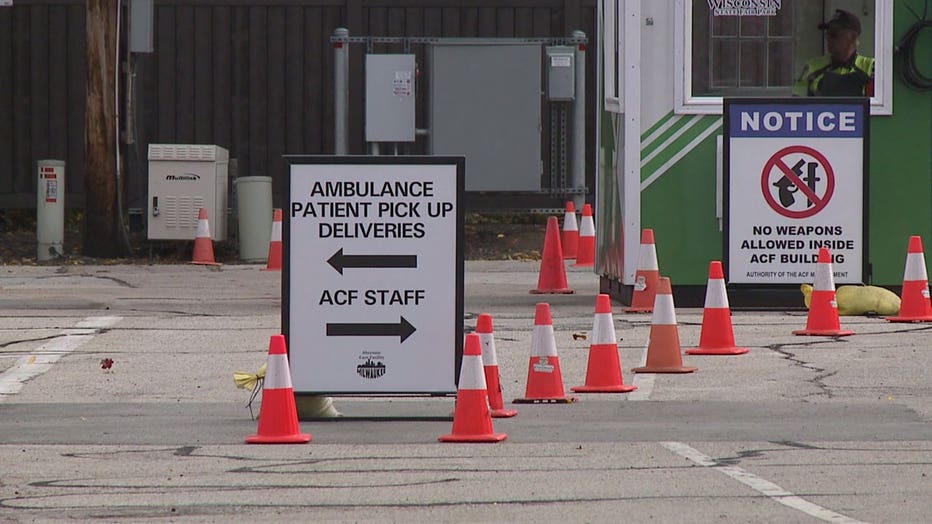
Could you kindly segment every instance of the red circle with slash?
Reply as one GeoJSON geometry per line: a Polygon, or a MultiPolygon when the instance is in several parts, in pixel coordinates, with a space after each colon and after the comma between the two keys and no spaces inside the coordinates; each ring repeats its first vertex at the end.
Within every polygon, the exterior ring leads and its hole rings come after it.
{"type": "Polygon", "coordinates": [[[769,158],[762,171],[761,188],[766,201],[775,212],[790,218],[805,218],[815,215],[827,205],[833,193],[835,182],[834,172],[826,157],[816,150],[806,146],[796,145],[784,148],[778,151],[769,158]],[[801,154],[810,156],[820,163],[826,173],[826,190],[822,196],[816,195],[814,191],[784,162],[784,158],[792,154],[801,154]],[[775,200],[770,185],[770,177],[774,168],[778,169],[787,179],[813,203],[813,207],[802,211],[795,211],[788,209],[775,200]]]}

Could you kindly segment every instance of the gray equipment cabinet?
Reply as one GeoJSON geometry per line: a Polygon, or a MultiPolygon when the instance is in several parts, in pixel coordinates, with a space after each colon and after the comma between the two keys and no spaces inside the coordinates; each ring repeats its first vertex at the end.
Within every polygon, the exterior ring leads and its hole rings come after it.
{"type": "Polygon", "coordinates": [[[365,130],[367,142],[413,142],[415,138],[415,54],[366,54],[366,121],[365,130]]]}
{"type": "Polygon", "coordinates": [[[572,198],[580,207],[589,191],[587,186],[586,159],[585,33],[576,30],[569,38],[463,38],[351,36],[346,28],[337,28],[331,38],[334,49],[334,152],[339,155],[349,154],[349,43],[366,45],[365,136],[369,154],[418,154],[466,156],[466,203],[472,209],[529,209],[562,212],[565,198],[572,198]]]}
{"type": "Polygon", "coordinates": [[[540,191],[542,175],[541,146],[541,45],[537,43],[478,42],[473,40],[447,39],[429,46],[428,61],[430,76],[429,153],[435,155],[466,155],[466,191],[540,191]]]}

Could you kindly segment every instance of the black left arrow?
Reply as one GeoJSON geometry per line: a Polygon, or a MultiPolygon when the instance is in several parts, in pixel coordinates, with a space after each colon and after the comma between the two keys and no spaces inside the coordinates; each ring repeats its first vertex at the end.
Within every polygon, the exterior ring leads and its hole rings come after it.
{"type": "Polygon", "coordinates": [[[402,317],[400,317],[400,323],[327,323],[326,328],[326,336],[399,336],[401,344],[416,331],[415,327],[402,317]]]}
{"type": "Polygon", "coordinates": [[[343,268],[417,268],[417,255],[344,255],[342,247],[328,259],[328,263],[337,271],[343,275],[343,268]]]}

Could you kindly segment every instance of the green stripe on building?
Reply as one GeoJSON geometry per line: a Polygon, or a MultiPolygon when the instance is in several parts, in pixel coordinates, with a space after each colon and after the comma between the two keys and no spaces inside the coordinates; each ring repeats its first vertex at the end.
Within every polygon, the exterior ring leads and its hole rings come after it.
{"type": "Polygon", "coordinates": [[[720,125],[721,117],[716,115],[709,115],[700,118],[699,122],[685,132],[666,146],[661,152],[641,168],[641,180],[642,182],[654,175],[656,171],[678,154],[689,154],[684,149],[688,147],[692,149],[698,146],[698,143],[690,145],[694,140],[710,128],[714,126],[720,125]]]}
{"type": "Polygon", "coordinates": [[[642,160],[658,148],[663,147],[665,142],[672,136],[685,127],[694,124],[693,120],[696,118],[692,115],[689,115],[679,118],[650,142],[646,144],[642,141],[641,148],[641,158],[642,160]]]}
{"type": "Polygon", "coordinates": [[[671,111],[665,115],[661,118],[642,134],[640,138],[641,142],[642,142],[656,130],[676,115],[671,111]]]}

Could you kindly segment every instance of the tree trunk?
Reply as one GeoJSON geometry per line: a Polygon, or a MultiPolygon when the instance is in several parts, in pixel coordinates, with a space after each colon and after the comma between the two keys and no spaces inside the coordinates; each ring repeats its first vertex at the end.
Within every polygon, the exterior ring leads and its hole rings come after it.
{"type": "Polygon", "coordinates": [[[86,54],[87,66],[86,81],[87,103],[85,122],[85,208],[82,252],[85,256],[100,257],[116,257],[122,253],[121,235],[118,224],[116,169],[116,138],[117,128],[115,120],[116,98],[114,90],[116,63],[115,47],[117,40],[117,0],[87,0],[86,19],[86,54]]]}

